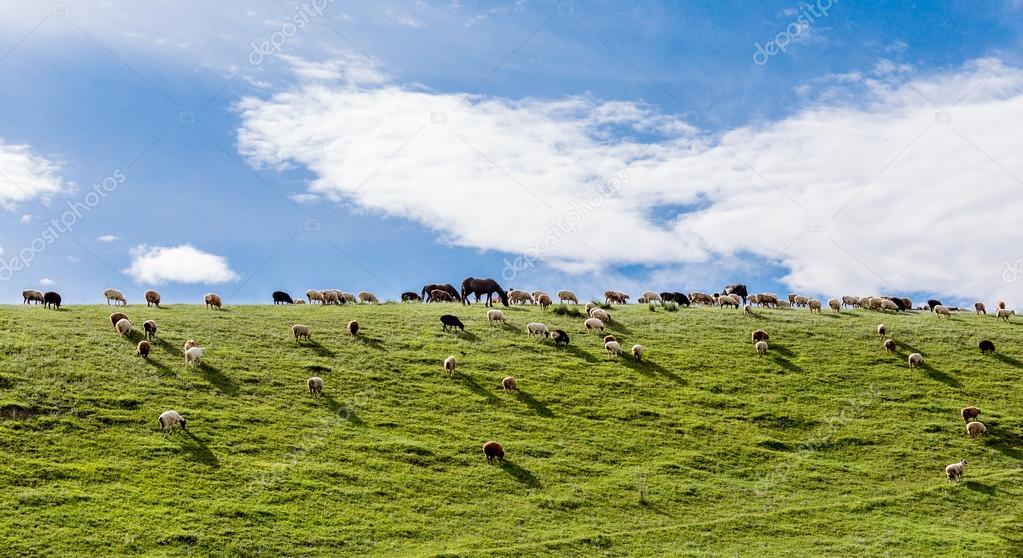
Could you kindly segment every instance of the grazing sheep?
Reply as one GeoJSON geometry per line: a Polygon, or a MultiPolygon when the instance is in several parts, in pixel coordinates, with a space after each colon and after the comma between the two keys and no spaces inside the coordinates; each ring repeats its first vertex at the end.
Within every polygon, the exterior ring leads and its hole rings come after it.
{"type": "Polygon", "coordinates": [[[430,302],[454,302],[455,300],[449,292],[439,289],[435,289],[430,292],[430,302]]]}
{"type": "Polygon", "coordinates": [[[187,352],[190,348],[197,347],[198,345],[196,341],[192,339],[187,339],[183,346],[183,351],[187,352]]]}
{"type": "Polygon", "coordinates": [[[300,324],[296,324],[292,326],[292,331],[296,341],[298,341],[303,338],[311,341],[311,331],[309,326],[304,325],[300,324]]]}
{"type": "Polygon", "coordinates": [[[816,299],[808,299],[807,304],[811,313],[820,313],[822,309],[822,304],[820,300],[816,299]]]}
{"type": "Polygon", "coordinates": [[[193,346],[185,351],[185,364],[188,366],[193,367],[199,364],[201,359],[204,355],[205,349],[197,346],[193,346]]]}
{"type": "Polygon", "coordinates": [[[997,318],[1005,321],[1009,322],[1011,316],[1015,315],[1014,310],[1010,310],[1003,308],[997,309],[997,318]]]}
{"type": "Polygon", "coordinates": [[[144,297],[147,303],[147,307],[155,306],[159,308],[161,299],[160,293],[154,290],[148,290],[144,292],[144,297]]]}
{"type": "Polygon", "coordinates": [[[946,466],[945,471],[946,476],[949,481],[956,481],[960,480],[964,473],[964,471],[967,461],[964,459],[957,463],[954,463],[946,466]]]}
{"type": "Polygon", "coordinates": [[[151,344],[145,340],[141,340],[137,345],[137,355],[141,356],[142,358],[147,359],[149,355],[151,348],[151,344]]]}
{"type": "Polygon", "coordinates": [[[162,431],[166,433],[171,431],[175,426],[179,426],[182,430],[187,430],[186,420],[176,411],[172,410],[168,410],[159,415],[158,421],[162,431]]]}
{"type": "Polygon", "coordinates": [[[861,298],[853,296],[846,295],[841,298],[843,306],[856,307],[860,306],[859,299],[861,298]]]}
{"type": "Polygon", "coordinates": [[[588,316],[589,313],[592,309],[597,308],[597,304],[592,302],[585,304],[585,310],[588,316]]]}
{"type": "Polygon", "coordinates": [[[36,304],[44,302],[44,295],[41,291],[30,289],[22,291],[23,301],[24,304],[28,304],[31,302],[37,303],[36,304]]]}
{"type": "Polygon", "coordinates": [[[321,305],[327,305],[329,304],[334,305],[339,305],[345,302],[342,296],[340,291],[334,290],[325,290],[320,293],[321,297],[321,305]]]}
{"type": "Polygon", "coordinates": [[[511,376],[506,376],[502,381],[502,388],[506,391],[513,391],[517,390],[517,382],[515,378],[511,376]]]}
{"type": "Polygon", "coordinates": [[[569,335],[563,330],[557,329],[551,333],[551,337],[554,341],[556,345],[568,346],[569,342],[569,335]]]}
{"type": "Polygon", "coordinates": [[[897,303],[893,300],[882,298],[878,300],[877,305],[878,309],[883,311],[887,310],[899,312],[900,308],[899,303],[897,303]]]}
{"type": "Polygon", "coordinates": [[[571,302],[574,304],[578,304],[579,302],[576,296],[572,291],[565,290],[561,290],[557,292],[558,299],[559,297],[559,302],[563,303],[567,301],[571,302]]]}
{"type": "Polygon", "coordinates": [[[347,331],[352,337],[356,337],[360,329],[360,325],[357,320],[350,320],[347,325],[347,331]]]}
{"type": "Polygon", "coordinates": [[[550,336],[549,328],[544,324],[534,322],[527,324],[527,331],[530,336],[535,336],[538,338],[546,338],[550,336]]]}
{"type": "Polygon", "coordinates": [[[951,318],[951,312],[949,308],[942,305],[938,305],[932,308],[932,312],[938,317],[944,316],[949,319],[951,318]]]}
{"type": "MultiPolygon", "coordinates": [[[[753,314],[753,308],[752,303],[747,303],[744,307],[744,315],[748,316],[752,316],[753,314]]],[[[751,299],[757,295],[753,295],[749,298],[751,299]]]]}
{"type": "Polygon", "coordinates": [[[276,305],[279,304],[293,304],[293,300],[291,296],[287,293],[283,291],[274,291],[272,294],[273,303],[276,305]]]}
{"type": "Polygon", "coordinates": [[[124,313],[120,312],[116,312],[109,315],[112,326],[116,328],[116,323],[122,319],[126,319],[129,317],[124,313]]]}
{"type": "Polygon", "coordinates": [[[1006,303],[1003,301],[999,301],[997,304],[997,309],[1005,309],[1006,307],[1006,303]]]}
{"type": "Polygon", "coordinates": [[[306,301],[302,299],[298,298],[300,299],[295,299],[293,300],[293,304],[300,305],[305,305],[306,303],[306,301]]]}
{"type": "Polygon", "coordinates": [[[492,465],[495,460],[503,462],[505,456],[505,452],[501,444],[495,441],[488,441],[483,445],[482,449],[488,463],[492,465]]]}
{"type": "Polygon", "coordinates": [[[978,408],[973,406],[964,407],[961,411],[961,415],[964,420],[964,422],[969,423],[971,418],[972,419],[976,420],[979,415],[981,414],[981,410],[978,408]]]}
{"type": "Polygon", "coordinates": [[[446,314],[439,317],[442,324],[442,330],[446,331],[450,328],[457,328],[463,331],[465,330],[463,323],[456,316],[446,314]]]}
{"type": "Polygon", "coordinates": [[[728,306],[728,307],[739,308],[741,304],[739,297],[734,295],[722,295],[718,297],[716,302],[721,308],[728,306]]]}
{"type": "Polygon", "coordinates": [[[339,292],[339,298],[345,302],[343,303],[357,303],[357,299],[355,294],[347,292],[339,292]]]}
{"type": "Polygon", "coordinates": [[[756,304],[762,307],[777,307],[780,302],[779,298],[773,293],[761,293],[756,295],[756,304]]]}
{"type": "Polygon", "coordinates": [[[520,290],[512,289],[507,292],[508,298],[510,302],[520,304],[527,304],[525,303],[533,304],[534,301],[530,293],[520,290]]]}
{"type": "Polygon", "coordinates": [[[309,394],[316,398],[320,398],[324,385],[323,379],[317,376],[307,378],[307,387],[309,394]]]}
{"type": "Polygon", "coordinates": [[[322,292],[315,290],[310,289],[306,292],[306,296],[310,305],[314,300],[318,301],[322,304],[324,304],[324,297],[322,292]]]}
{"type": "Polygon", "coordinates": [[[644,353],[644,346],[637,344],[632,347],[632,353],[636,361],[641,361],[644,353]]]}
{"type": "Polygon", "coordinates": [[[908,358],[908,364],[910,368],[917,368],[923,365],[923,358],[921,354],[917,353],[911,353],[908,358]]]}
{"type": "Polygon", "coordinates": [[[880,311],[882,309],[883,299],[879,297],[869,297],[866,303],[866,307],[872,310],[880,311]]]}
{"type": "Polygon", "coordinates": [[[835,312],[840,312],[841,308],[841,302],[837,299],[833,298],[828,300],[828,305],[831,310],[835,312]]]}
{"type": "Polygon", "coordinates": [[[929,299],[927,302],[927,306],[930,311],[933,311],[936,306],[941,306],[942,304],[940,300],[933,299],[929,299]]]}
{"type": "Polygon", "coordinates": [[[600,308],[594,308],[589,313],[590,317],[598,319],[605,323],[609,322],[612,319],[609,313],[600,308]]]}
{"type": "Polygon", "coordinates": [[[765,341],[758,341],[754,345],[758,355],[761,356],[766,355],[768,351],[768,343],[765,341]]]}
{"type": "Polygon", "coordinates": [[[204,297],[204,301],[207,308],[216,309],[221,309],[222,305],[222,300],[220,296],[214,293],[207,293],[204,297]]]}
{"type": "Polygon", "coordinates": [[[883,341],[883,346],[888,353],[894,353],[896,350],[896,342],[892,339],[887,339],[883,341]]]}
{"type": "Polygon", "coordinates": [[[887,328],[885,324],[879,324],[876,330],[879,336],[883,339],[888,332],[887,328]]]}
{"type": "Polygon", "coordinates": [[[375,295],[370,292],[363,291],[358,293],[358,297],[360,302],[367,303],[379,303],[379,301],[375,295]]]}
{"type": "Polygon", "coordinates": [[[422,299],[419,293],[408,291],[401,294],[401,302],[421,302],[422,299]]]}
{"type": "Polygon", "coordinates": [[[606,343],[610,341],[617,341],[616,337],[613,335],[606,335],[603,340],[606,343]]]}
{"type": "Polygon", "coordinates": [[[43,294],[43,298],[44,308],[48,308],[52,307],[56,310],[59,310],[62,302],[61,294],[53,291],[49,291],[43,294]]]}
{"type": "Polygon", "coordinates": [[[620,291],[610,290],[604,291],[605,301],[606,304],[627,304],[630,297],[624,293],[620,291]]]}
{"type": "Polygon", "coordinates": [[[123,294],[119,290],[113,289],[107,289],[103,293],[107,303],[109,305],[112,300],[116,303],[126,306],[127,302],[123,294]]]}
{"type": "Polygon", "coordinates": [[[996,352],[994,343],[990,340],[984,339],[978,343],[979,348],[982,353],[983,354],[996,352]]]}
{"type": "Polygon", "coordinates": [[[646,302],[663,302],[662,297],[658,294],[654,292],[650,291],[645,291],[642,295],[646,302]]]}
{"type": "Polygon", "coordinates": [[[986,315],[986,309],[985,305],[981,302],[976,302],[974,306],[975,306],[975,310],[978,315],[986,315]]]}
{"type": "Polygon", "coordinates": [[[115,325],[115,329],[119,335],[123,336],[127,336],[131,331],[132,323],[127,319],[120,319],[115,325]]]}
{"type": "Polygon", "coordinates": [[[531,292],[532,299],[536,300],[542,295],[546,295],[548,294],[544,291],[540,290],[535,290],[531,292]]]}
{"type": "Polygon", "coordinates": [[[552,303],[552,299],[545,293],[541,293],[539,297],[536,298],[536,302],[540,305],[542,310],[546,311],[550,307],[552,303]]]}
{"type": "Polygon", "coordinates": [[[986,435],[988,431],[986,426],[981,422],[975,421],[973,422],[968,422],[966,426],[966,430],[971,438],[975,438],[980,435],[986,435]]]}
{"type": "Polygon", "coordinates": [[[793,306],[797,307],[801,307],[806,306],[809,302],[809,297],[801,295],[795,295],[790,301],[793,306]]]}
{"type": "Polygon", "coordinates": [[[757,330],[752,333],[752,342],[756,343],[760,341],[769,341],[769,334],[762,330],[757,330]]]}
{"type": "Polygon", "coordinates": [[[454,372],[456,368],[457,363],[455,357],[452,355],[446,358],[443,362],[443,367],[445,371],[450,372],[454,372]]]}
{"type": "Polygon", "coordinates": [[[144,332],[147,338],[151,340],[151,339],[155,338],[157,331],[157,323],[153,320],[148,320],[143,323],[144,332]]]}
{"type": "Polygon", "coordinates": [[[603,331],[604,327],[604,322],[597,318],[587,318],[584,323],[585,328],[587,331],[592,330],[598,330],[603,331]]]}
{"type": "Polygon", "coordinates": [[[506,324],[506,318],[504,313],[501,310],[493,309],[487,311],[487,315],[488,323],[493,324],[496,320],[506,324]]]}
{"type": "Polygon", "coordinates": [[[616,357],[620,355],[622,351],[620,344],[616,341],[610,341],[606,342],[604,346],[608,356],[611,357],[616,357]]]}

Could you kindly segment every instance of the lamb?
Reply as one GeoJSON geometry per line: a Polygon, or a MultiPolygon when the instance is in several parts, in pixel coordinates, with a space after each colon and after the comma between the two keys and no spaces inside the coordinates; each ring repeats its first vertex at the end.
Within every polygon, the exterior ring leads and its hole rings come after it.
{"type": "Polygon", "coordinates": [[[996,352],[994,343],[990,340],[984,339],[978,343],[979,348],[982,353],[983,354],[996,352]]]}
{"type": "Polygon", "coordinates": [[[548,328],[545,324],[535,322],[527,324],[527,331],[530,336],[535,336],[538,338],[545,338],[550,337],[550,333],[548,328]]]}
{"type": "Polygon", "coordinates": [[[506,376],[502,381],[502,388],[506,391],[513,391],[517,390],[517,382],[515,378],[511,376],[506,376]]]}
{"type": "Polygon", "coordinates": [[[126,306],[127,302],[123,294],[119,291],[115,289],[107,289],[103,293],[107,303],[109,305],[112,299],[116,303],[126,306]]]}
{"type": "Polygon", "coordinates": [[[298,341],[303,338],[307,340],[311,340],[311,331],[309,326],[304,325],[300,324],[296,324],[292,326],[292,331],[296,341],[298,341]]]}
{"type": "Polygon", "coordinates": [[[842,304],[838,299],[833,298],[828,300],[828,305],[831,310],[835,312],[840,312],[842,304]]]}
{"type": "Polygon", "coordinates": [[[589,313],[590,317],[598,319],[605,323],[610,322],[611,318],[610,314],[602,309],[598,308],[594,308],[589,313]]]}
{"type": "Polygon", "coordinates": [[[960,480],[964,473],[964,471],[967,461],[964,459],[957,463],[946,465],[945,472],[947,479],[951,482],[960,480]]]}
{"type": "Polygon", "coordinates": [[[506,318],[504,313],[501,310],[493,309],[487,311],[487,315],[488,323],[493,324],[496,320],[506,324],[506,318]]]}
{"type": "Polygon", "coordinates": [[[314,300],[318,301],[322,304],[325,304],[324,299],[323,293],[319,291],[310,289],[305,293],[309,303],[312,304],[314,300]]]}
{"type": "Polygon", "coordinates": [[[923,365],[923,358],[921,354],[917,353],[911,353],[908,358],[908,364],[910,368],[917,368],[923,365]]]}
{"type": "Polygon", "coordinates": [[[363,291],[358,294],[359,302],[370,303],[379,303],[379,301],[375,295],[370,292],[363,291]]]}
{"type": "Polygon", "coordinates": [[[503,463],[503,460],[505,456],[505,452],[501,444],[495,441],[488,441],[483,445],[482,449],[488,463],[491,464],[496,460],[503,463]]]}
{"type": "Polygon", "coordinates": [[[588,318],[584,323],[585,328],[587,331],[592,330],[598,330],[603,331],[604,327],[604,322],[597,318],[588,318]]]}
{"type": "Polygon", "coordinates": [[[622,351],[620,344],[616,341],[610,341],[606,342],[604,346],[608,356],[611,357],[615,357],[620,355],[622,351]]]}
{"type": "Polygon", "coordinates": [[[137,355],[141,356],[142,358],[147,359],[149,355],[151,348],[151,344],[145,340],[141,340],[137,345],[137,355]]]}
{"type": "Polygon", "coordinates": [[[438,289],[430,290],[430,302],[454,302],[454,299],[450,293],[446,291],[438,289]]]}
{"type": "Polygon", "coordinates": [[[155,306],[159,309],[161,298],[160,293],[154,290],[148,290],[144,292],[144,297],[147,303],[147,307],[155,306]]]}
{"type": "Polygon", "coordinates": [[[207,308],[214,308],[219,310],[222,306],[222,300],[220,296],[214,293],[207,293],[204,297],[204,301],[207,308]]]}
{"type": "Polygon", "coordinates": [[[187,352],[190,348],[197,347],[198,345],[196,341],[192,339],[189,339],[184,343],[183,347],[183,351],[187,352]]]}
{"type": "Polygon", "coordinates": [[[48,308],[52,307],[56,310],[59,310],[62,302],[61,294],[53,291],[49,291],[43,294],[43,298],[44,308],[48,308]]]}
{"type": "Polygon", "coordinates": [[[873,310],[882,310],[882,299],[879,297],[869,297],[866,303],[866,307],[873,310]]]}
{"type": "Polygon", "coordinates": [[[972,439],[982,435],[987,435],[987,428],[982,422],[977,421],[973,422],[968,422],[966,426],[966,430],[972,439]]]}
{"type": "Polygon", "coordinates": [[[128,319],[128,316],[124,313],[120,312],[116,312],[109,315],[112,326],[116,328],[116,323],[122,319],[128,319]]]}
{"type": "Polygon", "coordinates": [[[981,414],[981,410],[978,408],[973,406],[964,407],[961,411],[961,415],[964,420],[964,422],[969,423],[971,418],[972,419],[976,420],[979,415],[981,414]]]}
{"type": "Polygon", "coordinates": [[[199,364],[201,359],[204,355],[205,349],[197,346],[193,346],[185,351],[185,364],[190,367],[194,367],[199,364]]]}
{"type": "Polygon", "coordinates": [[[892,339],[887,339],[883,341],[883,346],[888,353],[894,353],[896,350],[896,342],[892,339]]]}
{"type": "Polygon", "coordinates": [[[309,394],[316,398],[320,398],[324,385],[323,379],[317,376],[307,378],[307,387],[309,394]]]}
{"type": "Polygon", "coordinates": [[[552,303],[552,299],[545,293],[541,293],[539,297],[536,297],[536,302],[540,305],[542,310],[546,311],[550,307],[552,303]]]}
{"type": "Polygon", "coordinates": [[[168,410],[159,415],[158,421],[163,432],[168,433],[176,426],[178,426],[182,429],[187,431],[186,420],[176,411],[172,410],[168,410]]]}
{"type": "Polygon", "coordinates": [[[452,355],[446,358],[443,362],[443,367],[445,371],[450,372],[454,372],[456,368],[456,358],[452,355]]]}
{"type": "Polygon", "coordinates": [[[357,320],[351,320],[347,325],[347,330],[352,337],[356,337],[360,329],[360,325],[357,320]]]}
{"type": "Polygon", "coordinates": [[[23,301],[24,304],[28,304],[31,302],[37,303],[36,304],[44,302],[44,296],[42,292],[37,290],[30,289],[22,291],[23,301]]]}
{"type": "Polygon", "coordinates": [[[442,330],[446,331],[450,328],[457,328],[463,331],[465,330],[463,323],[459,319],[459,318],[453,315],[446,314],[439,317],[442,324],[442,330]]]}
{"type": "Polygon", "coordinates": [[[1010,310],[1002,308],[997,310],[997,318],[1005,321],[1009,322],[1011,316],[1015,315],[1014,310],[1010,310]]]}
{"type": "Polygon", "coordinates": [[[127,319],[120,319],[115,325],[115,329],[119,335],[123,336],[127,336],[131,331],[132,323],[127,319]]]}
{"type": "Polygon", "coordinates": [[[567,301],[571,302],[574,304],[578,304],[579,302],[576,296],[572,291],[565,290],[561,290],[557,292],[558,299],[559,297],[559,302],[563,303],[567,301]]]}
{"type": "Polygon", "coordinates": [[[556,329],[551,335],[551,337],[554,341],[556,345],[566,346],[567,347],[569,343],[569,335],[565,331],[560,329],[556,329]]]}
{"type": "Polygon", "coordinates": [[[949,308],[942,305],[938,305],[932,308],[932,312],[938,317],[944,316],[949,319],[951,318],[951,312],[949,308]]]}
{"type": "Polygon", "coordinates": [[[807,303],[809,307],[810,313],[820,313],[822,308],[821,300],[815,299],[809,299],[807,303]]]}
{"type": "Polygon", "coordinates": [[[641,361],[644,353],[644,346],[637,344],[632,347],[632,353],[636,361],[641,361]]]}
{"type": "Polygon", "coordinates": [[[153,320],[148,320],[143,323],[143,327],[146,337],[151,340],[151,339],[155,338],[157,331],[157,323],[153,320]]]}
{"type": "Polygon", "coordinates": [[[888,332],[887,328],[885,324],[879,324],[877,327],[877,332],[879,336],[883,339],[888,332]]]}
{"type": "Polygon", "coordinates": [[[760,341],[769,341],[769,334],[762,330],[757,330],[752,333],[752,342],[756,343],[760,341]]]}
{"type": "Polygon", "coordinates": [[[981,302],[976,302],[974,306],[975,306],[975,310],[978,315],[986,315],[986,309],[985,305],[981,302]]]}
{"type": "Polygon", "coordinates": [[[762,340],[755,343],[754,345],[758,355],[761,356],[766,355],[768,351],[768,343],[762,340]]]}

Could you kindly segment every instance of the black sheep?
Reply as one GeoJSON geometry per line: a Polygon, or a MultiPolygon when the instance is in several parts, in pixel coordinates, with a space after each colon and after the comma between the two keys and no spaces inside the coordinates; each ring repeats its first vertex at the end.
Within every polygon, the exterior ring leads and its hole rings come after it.
{"type": "Polygon", "coordinates": [[[274,304],[293,304],[293,300],[291,296],[287,293],[282,291],[274,291],[272,295],[274,304]]]}
{"type": "Polygon", "coordinates": [[[978,345],[981,352],[985,354],[988,353],[992,353],[996,352],[994,343],[989,340],[985,339],[980,341],[978,345]]]}
{"type": "Polygon", "coordinates": [[[401,300],[404,302],[418,302],[422,300],[420,295],[414,292],[408,291],[410,292],[405,292],[401,294],[401,300]]]}
{"type": "Polygon", "coordinates": [[[48,308],[52,306],[54,309],[59,310],[61,305],[62,300],[60,294],[56,292],[51,291],[45,293],[43,298],[44,302],[44,307],[48,308]]]}
{"type": "Polygon", "coordinates": [[[464,331],[464,326],[457,316],[451,315],[446,314],[439,317],[443,325],[442,329],[446,331],[450,328],[457,328],[464,331]]]}
{"type": "Polygon", "coordinates": [[[569,336],[564,330],[558,329],[551,334],[551,338],[554,340],[556,345],[568,346],[569,342],[569,336]]]}
{"type": "Polygon", "coordinates": [[[942,304],[940,300],[932,299],[931,299],[927,301],[927,303],[928,309],[933,312],[934,308],[937,306],[941,306],[942,304]]]}

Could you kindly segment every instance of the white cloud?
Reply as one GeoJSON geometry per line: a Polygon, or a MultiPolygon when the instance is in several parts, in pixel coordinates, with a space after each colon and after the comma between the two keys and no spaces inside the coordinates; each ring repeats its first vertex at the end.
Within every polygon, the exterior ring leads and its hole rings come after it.
{"type": "Polygon", "coordinates": [[[239,276],[229,268],[227,261],[224,257],[202,251],[188,244],[174,247],[166,247],[139,245],[131,250],[132,262],[130,267],[124,271],[141,283],[156,284],[168,282],[187,283],[222,283],[236,280],[239,276]]]}
{"type": "Polygon", "coordinates": [[[30,214],[23,214],[19,219],[19,223],[23,224],[27,224],[31,222],[33,218],[34,217],[30,214]]]}
{"type": "Polygon", "coordinates": [[[53,196],[69,190],[73,185],[66,182],[59,176],[60,165],[32,152],[30,146],[5,143],[0,137],[0,207],[13,210],[17,204],[38,199],[45,203],[53,196]]]}
{"type": "MultiPolygon", "coordinates": [[[[458,245],[520,253],[535,248],[542,260],[566,271],[585,271],[611,264],[677,265],[741,258],[769,262],[789,270],[782,280],[793,289],[832,295],[886,292],[932,292],[966,298],[981,297],[1006,284],[1000,279],[1006,264],[1023,256],[1023,229],[1006,224],[1023,211],[1023,163],[1013,152],[1023,139],[1023,71],[988,58],[940,75],[919,76],[884,65],[876,71],[825,78],[806,87],[807,106],[787,117],[731,130],[714,136],[664,125],[682,120],[637,103],[599,101],[587,97],[518,100],[420,91],[374,78],[361,82],[341,70],[333,81],[307,79],[267,99],[245,98],[240,103],[239,149],[254,166],[304,166],[315,174],[308,193],[349,201],[361,209],[415,220],[435,229],[445,241],[458,245]],[[568,230],[541,244],[552,224],[564,223],[573,212],[585,214],[568,230]],[[625,183],[604,200],[598,193],[617,177],[625,183]],[[601,202],[587,211],[578,210],[589,199],[601,202]]],[[[1002,296],[1023,302],[1023,295],[1006,291],[1002,296]]]]}
{"type": "Polygon", "coordinates": [[[57,283],[53,280],[48,278],[43,278],[40,280],[40,284],[44,286],[52,286],[56,284],[57,283]]]}
{"type": "Polygon", "coordinates": [[[120,239],[120,237],[113,235],[104,235],[97,237],[97,241],[108,243],[116,241],[120,239]]]}

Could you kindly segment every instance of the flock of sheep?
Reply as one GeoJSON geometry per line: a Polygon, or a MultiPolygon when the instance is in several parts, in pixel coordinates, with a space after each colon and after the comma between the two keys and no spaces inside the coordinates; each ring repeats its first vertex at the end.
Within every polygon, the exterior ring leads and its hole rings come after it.
{"type": "MultiPolygon", "coordinates": [[[[805,307],[812,313],[821,313],[823,305],[819,299],[791,293],[785,300],[771,293],[749,294],[745,285],[728,285],[718,294],[645,291],[636,301],[645,304],[708,305],[737,309],[741,307],[746,315],[754,315],[754,308],[805,307]]],[[[828,300],[827,305],[833,312],[841,312],[843,308],[863,308],[883,312],[899,312],[914,309],[910,300],[905,298],[844,296],[828,300]]],[[[424,287],[421,294],[409,291],[401,294],[402,302],[459,302],[470,304],[464,282],[462,292],[449,285],[432,284],[424,287]]],[[[323,305],[337,304],[380,303],[375,294],[364,291],[356,294],[335,290],[310,290],[305,293],[309,303],[318,302],[323,305]]],[[[495,290],[504,304],[536,304],[546,311],[554,300],[546,292],[511,289],[505,292],[498,286],[495,290]]],[[[551,338],[557,346],[568,346],[570,335],[562,329],[550,330],[545,323],[531,322],[526,325],[526,334],[540,341],[551,338]]],[[[611,318],[610,313],[595,302],[585,304],[586,317],[582,325],[585,332],[602,332],[611,318]]],[[[988,434],[988,428],[977,419],[981,412],[977,407],[969,406],[961,410],[968,436],[975,437],[988,434]]],[[[60,308],[61,298],[58,293],[24,290],[24,303],[43,303],[46,307],[60,308]]],[[[137,343],[136,354],[147,359],[158,327],[154,319],[143,322],[144,339],[137,343]]],[[[163,432],[171,432],[175,427],[186,428],[186,421],[177,411],[169,410],[160,415],[158,421],[163,432]]],[[[185,366],[198,366],[206,351],[190,338],[183,346],[185,366]]],[[[117,335],[128,336],[134,325],[124,312],[114,312],[109,317],[117,335]]],[[[917,308],[948,319],[961,309],[946,306],[937,300],[928,300],[927,305],[917,308]]],[[[757,329],[751,336],[754,349],[759,356],[768,354],[770,336],[766,331],[757,329]]],[[[503,461],[505,452],[500,443],[488,440],[482,448],[488,462],[503,461]]],[[[602,343],[608,358],[618,358],[624,351],[614,335],[604,335],[602,343]]],[[[887,353],[895,353],[896,343],[883,322],[875,329],[887,353]]],[[[618,290],[604,291],[604,306],[629,303],[630,296],[618,290]]],[[[951,482],[962,478],[967,461],[963,460],[945,467],[946,478],[951,482]]],[[[464,330],[465,326],[456,315],[445,314],[440,317],[443,330],[464,330]]],[[[310,396],[319,397],[324,389],[324,379],[315,375],[305,382],[310,396]]],[[[290,329],[295,341],[312,340],[311,327],[295,323],[290,329]]],[[[107,289],[103,294],[108,304],[127,306],[127,298],[117,289],[107,289]]],[[[295,299],[282,290],[272,293],[273,304],[305,304],[302,298],[295,299]]],[[[505,313],[498,309],[487,309],[487,323],[508,323],[505,313]]],[[[555,293],[560,303],[580,304],[578,297],[572,291],[562,290],[555,293]]],[[[213,292],[203,296],[206,308],[219,309],[223,306],[221,297],[213,292]]],[[[160,293],[148,289],[143,295],[148,307],[160,307],[160,293]]],[[[1007,322],[1016,313],[999,301],[995,316],[1007,322]]],[[[922,354],[914,352],[907,359],[909,368],[920,368],[924,362],[922,354]]],[[[457,366],[456,356],[450,355],[442,361],[443,370],[452,374],[457,366]]],[[[502,380],[501,387],[506,391],[518,390],[517,379],[509,375],[502,380]]],[[[996,352],[993,342],[984,338],[978,345],[982,353],[996,352]]],[[[641,362],[645,352],[643,345],[635,344],[631,349],[632,357],[641,362]]],[[[353,337],[358,335],[361,326],[355,319],[347,323],[347,331],[353,337]]],[[[978,302],[973,306],[976,314],[987,315],[985,304],[978,302]]]]}

